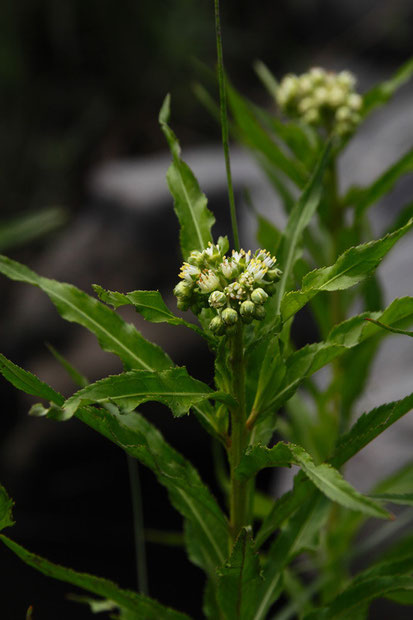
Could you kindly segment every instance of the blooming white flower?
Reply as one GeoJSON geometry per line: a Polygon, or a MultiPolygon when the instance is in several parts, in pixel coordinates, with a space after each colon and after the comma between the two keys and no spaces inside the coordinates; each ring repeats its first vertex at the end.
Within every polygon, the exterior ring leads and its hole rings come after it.
{"type": "Polygon", "coordinates": [[[237,266],[236,262],[232,259],[224,258],[220,265],[221,271],[225,278],[229,280],[229,279],[233,278],[237,271],[237,266]]]}
{"type": "Polygon", "coordinates": [[[208,270],[204,270],[199,277],[197,281],[198,286],[202,292],[209,293],[217,289],[220,285],[220,281],[218,277],[215,272],[210,269],[208,270]]]}
{"type": "Polygon", "coordinates": [[[268,251],[260,249],[256,254],[255,259],[262,262],[268,269],[272,269],[276,263],[276,258],[269,253],[268,251]]]}
{"type": "Polygon", "coordinates": [[[261,283],[265,276],[269,268],[260,260],[253,258],[249,263],[246,268],[246,274],[251,276],[256,283],[261,283]]]}
{"type": "Polygon", "coordinates": [[[181,268],[179,275],[180,278],[184,279],[189,282],[193,282],[196,278],[198,278],[201,273],[200,269],[194,265],[187,263],[189,262],[184,262],[181,268]]]}

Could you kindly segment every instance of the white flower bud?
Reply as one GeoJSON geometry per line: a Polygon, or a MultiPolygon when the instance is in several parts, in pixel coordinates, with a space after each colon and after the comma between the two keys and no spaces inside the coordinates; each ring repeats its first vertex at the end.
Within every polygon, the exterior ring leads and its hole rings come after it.
{"type": "Polygon", "coordinates": [[[312,79],[307,75],[309,74],[305,74],[299,78],[299,90],[301,95],[306,95],[313,91],[313,83],[312,79]]]}
{"type": "Polygon", "coordinates": [[[227,308],[222,311],[221,316],[222,319],[226,325],[233,325],[237,322],[238,318],[238,314],[237,311],[231,308],[227,308]]]}
{"type": "Polygon", "coordinates": [[[320,121],[320,115],[318,110],[316,109],[310,109],[303,117],[303,122],[310,125],[319,123],[320,121]]]}
{"type": "Polygon", "coordinates": [[[310,69],[309,73],[312,80],[313,84],[317,84],[325,79],[325,72],[322,68],[316,67],[310,69]]]}
{"type": "Polygon", "coordinates": [[[255,305],[253,301],[247,300],[243,302],[242,302],[240,306],[240,313],[243,318],[248,318],[253,316],[255,312],[255,305]]]}
{"type": "Polygon", "coordinates": [[[221,291],[215,290],[217,291],[212,292],[208,299],[209,305],[214,308],[219,308],[223,307],[226,303],[227,302],[227,298],[225,294],[221,291]]]}
{"type": "Polygon", "coordinates": [[[182,281],[177,284],[173,290],[173,293],[176,297],[181,298],[186,298],[191,296],[192,291],[193,287],[186,281],[182,281]]]}
{"type": "Polygon", "coordinates": [[[197,279],[201,273],[199,268],[194,265],[189,264],[188,262],[184,262],[182,266],[180,271],[179,276],[180,277],[191,283],[197,279]]]}
{"type": "Polygon", "coordinates": [[[354,88],[356,83],[356,79],[354,75],[349,71],[341,71],[337,76],[337,82],[341,85],[349,90],[353,89],[354,88]]]}
{"type": "Polygon", "coordinates": [[[299,102],[297,107],[299,112],[303,114],[313,107],[314,107],[315,103],[312,97],[306,96],[308,97],[305,97],[299,102]]]}
{"type": "Polygon", "coordinates": [[[221,263],[220,266],[221,271],[225,278],[229,280],[233,278],[236,274],[238,270],[237,265],[234,260],[225,258],[224,259],[221,263]]]}
{"type": "Polygon", "coordinates": [[[340,122],[349,120],[351,116],[351,112],[348,106],[342,106],[337,109],[335,116],[336,120],[340,122]]]}
{"type": "Polygon", "coordinates": [[[352,93],[348,96],[347,101],[347,105],[353,110],[358,111],[361,109],[363,101],[361,96],[356,93],[352,93]]]}
{"type": "Polygon", "coordinates": [[[220,335],[224,330],[224,324],[222,320],[219,316],[215,316],[211,321],[209,324],[209,329],[214,333],[218,335],[220,335]]]}
{"type": "Polygon", "coordinates": [[[331,107],[337,107],[341,105],[345,102],[345,93],[341,87],[337,86],[333,86],[328,93],[328,102],[331,107]]]}
{"type": "Polygon", "coordinates": [[[268,295],[262,288],[258,288],[251,292],[251,299],[254,304],[260,305],[264,303],[268,299],[268,295]]]}
{"type": "Polygon", "coordinates": [[[325,87],[322,86],[318,87],[314,90],[314,99],[318,106],[319,105],[323,105],[327,103],[328,97],[328,91],[325,87]]]}

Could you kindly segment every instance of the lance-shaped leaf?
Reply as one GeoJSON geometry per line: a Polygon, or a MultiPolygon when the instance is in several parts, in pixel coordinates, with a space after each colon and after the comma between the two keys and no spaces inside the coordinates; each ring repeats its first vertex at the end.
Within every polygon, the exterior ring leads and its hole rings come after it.
{"type": "Polygon", "coordinates": [[[72,285],[45,278],[38,275],[25,266],[4,256],[0,256],[0,272],[11,279],[17,281],[25,282],[38,287],[47,294],[63,318],[71,322],[78,323],[94,333],[103,349],[119,356],[126,368],[133,368],[149,370],[160,370],[173,366],[172,362],[167,354],[158,346],[146,340],[133,325],[127,323],[112,310],[102,303],[72,285]]]}
{"type": "Polygon", "coordinates": [[[413,337],[413,332],[392,327],[381,322],[373,319],[371,318],[367,318],[365,319],[370,321],[376,325],[384,329],[393,333],[404,335],[411,337],[413,337]]]}
{"type": "Polygon", "coordinates": [[[237,130],[238,135],[246,145],[265,159],[266,162],[272,166],[277,168],[290,179],[299,187],[303,187],[307,179],[307,173],[305,168],[299,160],[287,157],[282,150],[263,127],[258,118],[251,104],[236,91],[233,87],[229,87],[227,91],[228,95],[228,100],[237,130]]]}
{"type": "Polygon", "coordinates": [[[88,385],[89,381],[86,377],[82,374],[62,355],[50,344],[46,343],[47,347],[53,356],[66,371],[73,381],[77,386],[82,387],[88,385]]]}
{"type": "Polygon", "coordinates": [[[229,559],[218,571],[218,602],[226,620],[251,620],[259,602],[259,591],[262,581],[260,574],[260,564],[258,556],[254,549],[254,543],[248,531],[244,528],[239,535],[229,559]]]}
{"type": "Polygon", "coordinates": [[[298,465],[315,486],[331,500],[340,504],[349,509],[359,511],[378,518],[389,518],[390,514],[374,501],[358,492],[345,480],[337,469],[326,463],[316,465],[310,455],[300,446],[281,442],[270,449],[264,446],[258,445],[249,448],[242,458],[236,471],[237,477],[244,478],[252,476],[265,467],[284,466],[291,464],[298,465]]]}
{"type": "Polygon", "coordinates": [[[333,265],[312,271],[303,278],[301,290],[288,292],[284,297],[281,304],[281,313],[285,321],[299,310],[313,297],[320,292],[342,290],[351,287],[365,279],[380,263],[396,242],[413,227],[413,217],[405,226],[381,239],[351,248],[341,255],[333,265]]]}
{"type": "MultiPolygon", "coordinates": [[[[383,405],[363,414],[346,434],[340,438],[333,457],[328,462],[338,469],[393,424],[413,409],[413,393],[403,399],[383,405]]],[[[285,522],[310,495],[314,492],[314,488],[301,471],[294,479],[294,488],[275,501],[273,508],[265,519],[257,533],[256,540],[257,547],[262,545],[269,536],[285,522]]]]}
{"type": "Polygon", "coordinates": [[[389,325],[396,324],[402,321],[411,321],[413,317],[413,297],[407,297],[394,300],[383,312],[364,313],[351,318],[332,329],[326,341],[305,346],[286,359],[286,373],[276,395],[263,403],[261,411],[257,412],[258,425],[261,419],[264,423],[266,415],[279,409],[295,392],[303,380],[330,362],[335,358],[370,338],[385,332],[365,318],[369,318],[382,321],[389,325]]]}
{"type": "Polygon", "coordinates": [[[18,217],[0,222],[0,253],[12,248],[24,245],[37,238],[47,234],[66,223],[67,218],[67,214],[62,208],[56,207],[46,209],[25,214],[18,217]]]}
{"type": "Polygon", "coordinates": [[[413,58],[411,58],[397,70],[393,77],[375,86],[363,96],[363,105],[362,112],[364,116],[371,112],[374,108],[387,102],[399,88],[405,84],[410,79],[413,74],[413,58]]]}
{"type": "Polygon", "coordinates": [[[23,561],[45,575],[70,584],[114,602],[121,609],[131,613],[134,617],[149,620],[158,620],[162,618],[169,620],[190,620],[187,615],[164,606],[150,598],[132,591],[121,589],[114,583],[108,580],[60,566],[30,552],[17,543],[0,534],[1,541],[23,561]]]}
{"type": "Polygon", "coordinates": [[[171,502],[190,525],[185,528],[187,547],[190,559],[213,577],[216,577],[215,570],[225,562],[228,545],[228,524],[225,517],[207,488],[202,482],[195,468],[180,454],[169,445],[152,425],[137,413],[123,415],[113,412],[87,407],[83,407],[76,412],[77,417],[125,450],[129,455],[137,459],[152,470],[161,484],[167,488],[171,502]]]}
{"type": "Polygon", "coordinates": [[[14,502],[8,495],[4,487],[0,484],[0,531],[7,527],[11,527],[14,523],[12,515],[12,510],[14,502]]]}
{"type": "Polygon", "coordinates": [[[109,291],[104,289],[98,285],[93,285],[93,288],[101,300],[117,309],[119,307],[127,305],[133,305],[138,313],[142,315],[145,319],[154,323],[160,323],[165,322],[172,325],[188,327],[201,335],[205,334],[196,326],[173,314],[166,305],[159,291],[147,291],[136,290],[125,294],[114,291],[109,291]]]}
{"type": "Polygon", "coordinates": [[[283,237],[281,251],[279,258],[282,271],[281,279],[277,287],[275,307],[278,315],[282,298],[294,266],[297,255],[297,249],[301,241],[303,233],[314,214],[320,201],[322,189],[322,181],[324,172],[329,159],[332,144],[328,142],[322,152],[316,164],[312,175],[299,199],[291,212],[283,237]]]}
{"type": "Polygon", "coordinates": [[[404,175],[413,172],[413,148],[406,153],[395,163],[383,173],[367,188],[363,190],[358,194],[354,205],[356,216],[361,217],[368,207],[377,202],[383,196],[389,193],[398,180],[404,175]]]}
{"type": "Polygon", "coordinates": [[[207,207],[207,198],[201,191],[198,183],[190,168],[180,157],[181,151],[178,140],[168,124],[170,115],[170,95],[166,96],[159,115],[159,122],[168,142],[173,158],[173,162],[167,171],[167,183],[174,200],[174,208],[180,224],[180,239],[182,255],[185,260],[193,249],[201,251],[207,247],[208,242],[212,242],[211,228],[216,220],[207,207]]]}
{"type": "Polygon", "coordinates": [[[0,372],[4,377],[7,380],[18,389],[26,393],[56,404],[58,406],[62,405],[64,401],[64,397],[53,389],[47,384],[38,379],[34,374],[24,370],[6,358],[4,355],[0,354],[0,372]]]}
{"type": "Polygon", "coordinates": [[[171,409],[174,415],[179,416],[189,412],[190,407],[210,397],[234,405],[233,399],[227,394],[215,392],[204,383],[191,377],[184,368],[174,368],[163,371],[156,372],[140,370],[133,370],[117,375],[107,377],[83,388],[65,401],[64,408],[67,416],[72,416],[80,406],[90,404],[100,404],[111,403],[115,404],[124,412],[130,412],[143,402],[154,401],[161,402],[171,409]]]}

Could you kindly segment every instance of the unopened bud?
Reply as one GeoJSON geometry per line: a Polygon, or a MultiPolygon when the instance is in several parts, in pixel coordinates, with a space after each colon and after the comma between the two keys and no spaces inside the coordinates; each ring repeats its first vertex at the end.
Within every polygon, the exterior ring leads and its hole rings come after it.
{"type": "Polygon", "coordinates": [[[190,296],[192,289],[192,288],[189,283],[185,281],[181,281],[174,287],[173,292],[174,295],[179,298],[185,298],[190,296]]]}
{"type": "Polygon", "coordinates": [[[237,322],[238,318],[238,314],[237,311],[231,308],[227,308],[222,311],[221,316],[222,319],[226,325],[233,325],[237,322]]]}
{"type": "Polygon", "coordinates": [[[264,304],[268,297],[268,295],[262,288],[258,288],[254,290],[253,290],[251,294],[251,299],[253,303],[254,307],[254,311],[255,309],[255,304],[259,305],[264,304]]]}
{"type": "Polygon", "coordinates": [[[224,328],[224,324],[222,320],[219,316],[215,316],[211,321],[209,324],[209,329],[214,333],[218,335],[219,335],[223,332],[224,328]]]}
{"type": "Polygon", "coordinates": [[[195,250],[190,253],[190,254],[187,260],[189,264],[196,265],[194,266],[201,267],[203,264],[204,260],[203,255],[200,251],[196,250],[195,250]]]}
{"type": "Polygon", "coordinates": [[[258,320],[262,320],[265,318],[266,314],[265,308],[261,305],[257,305],[255,309],[255,318],[258,320]]]}
{"type": "Polygon", "coordinates": [[[227,298],[225,294],[221,291],[215,291],[209,296],[208,301],[210,306],[214,308],[218,308],[222,307],[226,304],[227,300],[227,298]]]}
{"type": "Polygon", "coordinates": [[[269,280],[273,282],[278,281],[281,276],[281,270],[277,268],[269,270],[268,271],[266,275],[269,280]]]}
{"type": "MultiPolygon", "coordinates": [[[[248,300],[243,302],[242,302],[240,306],[240,313],[242,317],[242,318],[246,318],[253,317],[254,315],[255,309],[255,305],[252,301],[248,300]]],[[[263,290],[261,289],[256,289],[259,290],[263,290]]]]}

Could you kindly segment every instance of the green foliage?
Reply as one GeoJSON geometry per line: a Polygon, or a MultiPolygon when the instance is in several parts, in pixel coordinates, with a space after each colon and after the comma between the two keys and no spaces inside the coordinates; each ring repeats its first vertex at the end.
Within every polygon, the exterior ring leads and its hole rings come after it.
{"type": "Polygon", "coordinates": [[[170,620],[183,620],[188,619],[187,615],[167,608],[150,598],[128,590],[121,589],[115,584],[108,580],[72,570],[53,563],[28,551],[20,545],[1,534],[0,539],[4,544],[27,564],[46,575],[76,586],[115,603],[120,610],[133,613],[134,617],[144,617],[150,620],[157,620],[161,617],[170,620]]]}
{"type": "MultiPolygon", "coordinates": [[[[304,125],[305,114],[288,122],[249,102],[230,85],[226,88],[233,119],[226,120],[223,64],[220,56],[221,120],[253,153],[271,181],[289,217],[283,232],[253,207],[261,252],[239,252],[236,215],[230,198],[235,252],[228,254],[228,239],[220,238],[215,246],[211,231],[215,220],[192,172],[181,157],[181,147],[169,125],[170,99],[166,97],[158,118],[173,156],[167,179],[179,223],[181,248],[185,263],[176,292],[180,309],[191,307],[196,323],[175,315],[157,291],[116,292],[93,285],[100,301],[71,285],[50,280],[1,255],[0,272],[8,278],[36,286],[47,295],[65,320],[82,325],[96,336],[103,350],[119,356],[125,372],[90,382],[50,345],[50,351],[80,388],[66,399],[48,384],[0,355],[0,373],[16,388],[42,401],[31,406],[30,415],[62,421],[75,417],[152,471],[183,520],[183,533],[151,532],[152,541],[183,545],[190,561],[206,573],[203,608],[206,618],[228,620],[265,620],[277,600],[292,599],[276,618],[366,618],[371,600],[384,596],[405,604],[413,604],[413,541],[406,535],[379,560],[367,558],[365,570],[354,575],[352,560],[381,541],[389,544],[392,523],[380,525],[375,533],[353,546],[367,518],[392,520],[385,504],[406,506],[405,516],[413,504],[411,463],[363,495],[345,480],[340,470],[357,453],[413,409],[413,394],[363,414],[352,424],[355,403],[363,391],[375,355],[387,331],[412,337],[413,297],[396,298],[384,310],[381,286],[374,272],[390,249],[413,228],[412,205],[407,203],[381,240],[369,239],[368,208],[389,192],[400,178],[413,170],[411,149],[370,185],[340,194],[337,162],[351,135],[331,137],[337,119],[330,116],[340,102],[317,101],[321,122],[329,108],[331,125],[304,125]],[[214,440],[214,463],[224,501],[217,501],[190,462],[166,442],[157,429],[136,409],[149,400],[162,403],[177,417],[192,413],[214,440]],[[147,321],[189,328],[204,338],[215,356],[215,376],[210,385],[194,378],[117,314],[117,308],[130,304],[147,321]],[[274,500],[255,488],[256,476],[263,468],[298,466],[292,489],[274,500]],[[321,340],[299,348],[295,343],[295,315],[308,303],[321,340]],[[312,375],[328,365],[326,385],[321,388],[312,375]],[[268,448],[275,431],[279,440],[268,448]]],[[[2,542],[27,563],[48,575],[81,588],[88,595],[74,595],[74,600],[88,604],[92,612],[108,611],[123,619],[188,618],[143,595],[121,589],[109,581],[55,565],[1,535],[2,542]]],[[[385,102],[413,73],[411,60],[393,78],[365,94],[363,108],[349,120],[352,130],[375,107],[385,102]]],[[[330,76],[336,85],[347,82],[347,114],[361,107],[351,73],[330,76]]],[[[0,485],[0,529],[12,525],[12,501],[0,485]]],[[[279,83],[261,62],[256,71],[273,98],[279,101],[279,83]]],[[[217,110],[204,90],[202,96],[217,117],[217,110]]],[[[302,87],[317,71],[300,77],[302,87]]],[[[330,75],[322,72],[327,85],[330,75]]],[[[288,91],[288,77],[282,87],[288,91]]]]}
{"type": "Polygon", "coordinates": [[[188,166],[180,157],[180,145],[175,135],[168,125],[170,114],[170,99],[169,94],[165,99],[159,117],[159,122],[167,140],[173,157],[173,162],[167,172],[167,180],[169,189],[174,199],[174,206],[180,225],[180,238],[182,255],[185,260],[193,250],[201,251],[207,247],[208,242],[212,242],[211,228],[215,222],[215,218],[207,208],[207,200],[205,196],[200,190],[197,180],[188,166]]]}

